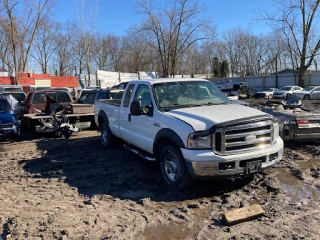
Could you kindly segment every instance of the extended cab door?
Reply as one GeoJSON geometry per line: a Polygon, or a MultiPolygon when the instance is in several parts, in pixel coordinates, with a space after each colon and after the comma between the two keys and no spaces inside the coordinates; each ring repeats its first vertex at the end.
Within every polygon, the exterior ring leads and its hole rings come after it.
{"type": "Polygon", "coordinates": [[[154,114],[154,106],[155,106],[153,97],[152,92],[149,86],[145,84],[137,84],[135,91],[130,93],[128,92],[131,86],[130,84],[125,96],[123,105],[120,111],[120,125],[122,136],[125,141],[146,151],[152,153],[153,149],[153,144],[156,133],[159,131],[160,126],[155,119],[154,114]],[[127,103],[125,100],[129,98],[129,93],[131,99],[130,103],[133,101],[139,101],[143,110],[141,111],[141,115],[137,116],[132,116],[130,113],[130,104],[125,104],[127,103]]]}

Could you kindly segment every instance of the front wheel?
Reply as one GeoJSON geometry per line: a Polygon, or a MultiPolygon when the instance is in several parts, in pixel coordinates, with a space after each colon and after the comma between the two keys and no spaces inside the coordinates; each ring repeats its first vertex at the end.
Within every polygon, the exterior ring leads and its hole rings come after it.
{"type": "Polygon", "coordinates": [[[305,95],[303,99],[306,100],[310,100],[310,95],[305,95]]]}
{"type": "Polygon", "coordinates": [[[181,155],[180,151],[176,148],[169,145],[164,147],[163,147],[160,153],[160,164],[161,170],[163,177],[168,184],[172,186],[184,187],[192,183],[192,179],[186,169],[183,157],[181,155]]]}

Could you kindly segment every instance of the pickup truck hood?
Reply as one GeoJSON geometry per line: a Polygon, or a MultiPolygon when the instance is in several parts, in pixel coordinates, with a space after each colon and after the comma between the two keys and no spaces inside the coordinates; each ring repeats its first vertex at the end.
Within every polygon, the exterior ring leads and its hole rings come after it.
{"type": "Polygon", "coordinates": [[[213,126],[220,123],[234,120],[256,116],[267,115],[259,110],[253,108],[240,105],[236,104],[226,104],[224,105],[217,105],[196,107],[176,109],[167,112],[167,114],[171,116],[181,120],[191,125],[195,131],[201,131],[209,129],[213,126]]]}

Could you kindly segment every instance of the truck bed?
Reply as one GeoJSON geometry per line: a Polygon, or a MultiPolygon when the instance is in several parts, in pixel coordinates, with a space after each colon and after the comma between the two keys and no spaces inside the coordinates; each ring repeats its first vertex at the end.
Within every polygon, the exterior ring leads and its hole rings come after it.
{"type": "MultiPolygon", "coordinates": [[[[38,119],[51,118],[51,116],[52,115],[43,113],[40,113],[36,114],[24,114],[24,117],[27,118],[34,119],[38,119]]],[[[70,117],[77,117],[90,116],[94,116],[94,113],[72,113],[68,114],[65,114],[65,116],[70,117]]]]}
{"type": "Polygon", "coordinates": [[[120,106],[121,104],[121,99],[103,99],[98,101],[100,102],[116,106],[120,106]]]}

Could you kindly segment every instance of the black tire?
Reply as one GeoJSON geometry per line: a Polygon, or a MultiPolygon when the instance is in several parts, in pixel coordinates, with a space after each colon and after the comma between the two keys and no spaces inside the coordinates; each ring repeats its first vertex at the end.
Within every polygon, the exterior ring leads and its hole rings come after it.
{"type": "Polygon", "coordinates": [[[270,99],[272,99],[272,95],[270,93],[267,98],[270,99]]]}
{"type": "Polygon", "coordinates": [[[103,146],[108,147],[109,147],[115,144],[116,140],[116,138],[111,131],[109,127],[109,126],[108,122],[103,122],[100,127],[101,133],[101,141],[103,146]]]}
{"type": "Polygon", "coordinates": [[[193,180],[192,178],[187,171],[184,161],[184,160],[179,150],[173,146],[167,145],[162,148],[160,154],[160,164],[162,175],[166,182],[171,186],[180,187],[182,188],[187,186],[191,184],[193,180]]]}
{"type": "Polygon", "coordinates": [[[310,94],[309,96],[308,94],[304,96],[303,99],[304,100],[310,100],[310,94]]]}

